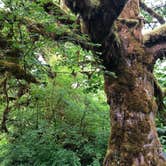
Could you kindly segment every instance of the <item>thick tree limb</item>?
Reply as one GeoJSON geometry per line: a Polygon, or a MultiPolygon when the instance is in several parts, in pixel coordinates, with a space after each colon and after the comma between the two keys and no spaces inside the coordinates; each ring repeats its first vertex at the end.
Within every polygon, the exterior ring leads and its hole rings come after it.
{"type": "Polygon", "coordinates": [[[162,58],[166,57],[166,24],[163,25],[155,29],[144,35],[144,44],[147,48],[153,55],[154,56],[153,60],[153,64],[155,64],[156,60],[159,59],[164,59],[162,58]]]}
{"type": "Polygon", "coordinates": [[[52,2],[48,2],[43,5],[44,10],[50,15],[51,15],[55,16],[58,22],[62,25],[74,25],[75,28],[74,29],[69,27],[70,32],[65,32],[60,34],[54,33],[56,32],[51,33],[46,31],[46,28],[42,25],[38,23],[38,24],[33,21],[32,20],[30,21],[27,20],[27,24],[29,31],[34,31],[34,33],[37,33],[43,36],[48,37],[56,41],[60,41],[64,40],[69,41],[76,44],[81,46],[84,49],[89,50],[93,50],[93,51],[97,48],[89,41],[84,39],[84,40],[79,37],[81,33],[80,19],[75,20],[70,17],[69,13],[67,13],[57,4],[52,2]],[[31,21],[33,22],[31,23],[30,23],[31,21]]]}
{"type": "Polygon", "coordinates": [[[100,3],[97,6],[93,5],[92,1],[88,0],[65,0],[66,5],[70,8],[73,12],[78,13],[82,16],[84,24],[85,24],[86,30],[88,33],[93,42],[100,43],[102,43],[108,34],[109,34],[111,27],[120,14],[128,0],[99,0],[100,3]],[[104,31],[103,29],[104,26],[104,31]]]}
{"type": "Polygon", "coordinates": [[[164,24],[165,22],[164,18],[153,10],[154,9],[149,8],[146,4],[140,1],[140,7],[147,12],[153,17],[157,19],[158,20],[160,24],[164,24]]]}
{"type": "Polygon", "coordinates": [[[156,28],[153,30],[149,32],[144,35],[144,42],[145,46],[150,47],[151,47],[158,44],[166,43],[166,24],[165,24],[161,26],[157,28],[156,28]]]}
{"type": "MultiPolygon", "coordinates": [[[[117,17],[120,13],[122,10],[124,6],[127,2],[129,0],[115,0],[117,1],[111,0],[97,0],[99,1],[99,5],[94,5],[91,0],[64,0],[65,4],[75,13],[79,13],[84,17],[89,15],[90,16],[95,13],[91,13],[95,11],[92,10],[96,8],[101,8],[101,7],[106,10],[109,11],[107,10],[111,11],[115,11],[109,14],[111,15],[116,15],[116,19],[117,17]]],[[[114,21],[113,19],[112,21],[114,21]]]]}
{"type": "MultiPolygon", "coordinates": [[[[97,0],[99,1],[94,3],[92,0],[63,0],[70,9],[75,13],[79,13],[83,19],[84,23],[81,23],[83,25],[85,23],[86,30],[85,30],[82,25],[82,30],[85,32],[86,31],[94,42],[98,42],[108,34],[113,23],[116,18],[118,17],[122,10],[124,6],[128,0],[116,0],[118,1],[110,0],[97,0]],[[105,31],[102,30],[104,25],[105,31]],[[104,35],[103,36],[103,37],[100,36],[104,35]]],[[[43,6],[44,10],[49,14],[53,15],[57,18],[60,23],[65,24],[77,24],[78,28],[77,29],[79,34],[81,31],[80,22],[75,21],[70,19],[67,13],[60,8],[57,4],[49,2],[50,3],[45,3],[43,6]]],[[[82,41],[81,44],[83,46],[82,41]]]]}
{"type": "Polygon", "coordinates": [[[30,83],[38,83],[38,82],[34,76],[32,76],[32,74],[25,72],[25,70],[24,69],[20,67],[21,66],[15,63],[9,62],[2,60],[0,60],[0,70],[1,72],[5,72],[7,71],[12,74],[15,78],[20,79],[22,79],[30,83]]]}
{"type": "Polygon", "coordinates": [[[36,23],[36,22],[27,18],[23,19],[25,20],[20,20],[22,24],[23,24],[27,27],[28,31],[35,34],[42,35],[44,37],[49,38],[55,41],[62,41],[60,42],[66,41],[64,42],[68,41],[81,46],[83,49],[90,50],[98,50],[98,46],[95,45],[87,39],[85,38],[81,38],[80,34],[77,34],[77,31],[70,29],[70,28],[63,32],[59,33],[56,32],[58,31],[49,32],[47,31],[47,27],[40,23],[36,23]]]}

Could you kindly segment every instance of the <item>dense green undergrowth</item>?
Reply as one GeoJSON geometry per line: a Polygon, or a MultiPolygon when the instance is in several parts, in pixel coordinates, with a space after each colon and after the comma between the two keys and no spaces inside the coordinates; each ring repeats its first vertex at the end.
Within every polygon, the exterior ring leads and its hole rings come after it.
{"type": "Polygon", "coordinates": [[[40,86],[32,85],[30,91],[30,95],[25,95],[20,99],[20,103],[29,100],[29,106],[22,106],[18,109],[12,110],[8,121],[8,127],[10,132],[8,135],[4,134],[0,134],[0,165],[5,166],[22,166],[20,165],[28,166],[32,165],[41,166],[48,166],[52,165],[59,166],[80,166],[78,165],[87,166],[97,166],[101,165],[106,148],[109,135],[109,109],[105,101],[104,95],[102,91],[98,91],[98,94],[85,94],[81,88],[74,89],[73,86],[74,79],[67,77],[58,76],[55,80],[50,80],[45,84],[40,86]]]}

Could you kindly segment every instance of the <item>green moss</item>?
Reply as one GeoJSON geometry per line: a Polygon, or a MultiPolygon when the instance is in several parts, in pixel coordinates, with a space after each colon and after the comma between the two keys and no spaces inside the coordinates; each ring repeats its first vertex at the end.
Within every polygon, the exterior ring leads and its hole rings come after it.
{"type": "Polygon", "coordinates": [[[154,29],[154,30],[149,32],[144,35],[144,43],[149,42],[152,40],[152,43],[154,39],[155,41],[156,36],[164,36],[162,35],[166,33],[166,24],[165,24],[163,25],[158,28],[154,29]]]}
{"type": "MultiPolygon", "coordinates": [[[[137,40],[134,36],[135,35],[131,35],[131,38],[130,39],[132,44],[134,48],[133,53],[135,53],[135,54],[140,56],[141,58],[144,57],[145,53],[144,47],[143,47],[142,43],[139,43],[141,42],[137,40]]],[[[142,59],[141,60],[142,62],[142,59]]]]}
{"type": "Polygon", "coordinates": [[[122,71],[118,76],[118,83],[121,85],[128,87],[129,89],[133,89],[135,85],[136,77],[135,79],[134,73],[131,69],[125,68],[126,69],[121,69],[122,71]]]}
{"type": "Polygon", "coordinates": [[[154,112],[156,112],[157,108],[158,108],[156,102],[154,98],[148,102],[149,109],[154,112]]]}
{"type": "Polygon", "coordinates": [[[136,91],[136,92],[129,94],[128,95],[127,101],[128,109],[131,111],[142,112],[147,113],[152,110],[149,109],[149,100],[147,98],[146,94],[144,94],[144,93],[140,91],[141,92],[136,91]]]}
{"type": "Polygon", "coordinates": [[[118,44],[119,46],[121,42],[119,36],[117,32],[114,32],[115,39],[113,40],[116,41],[118,44]]]}
{"type": "Polygon", "coordinates": [[[142,63],[137,63],[135,67],[136,67],[136,69],[138,72],[138,76],[142,76],[143,73],[145,73],[142,63]]]}
{"type": "Polygon", "coordinates": [[[125,142],[125,145],[123,147],[125,151],[134,153],[141,152],[141,148],[137,145],[131,144],[126,144],[125,142]]]}

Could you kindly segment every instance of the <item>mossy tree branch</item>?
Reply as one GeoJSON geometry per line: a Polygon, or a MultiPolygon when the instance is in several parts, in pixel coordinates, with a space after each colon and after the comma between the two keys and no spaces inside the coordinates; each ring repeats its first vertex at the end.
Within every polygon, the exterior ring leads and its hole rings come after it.
{"type": "Polygon", "coordinates": [[[0,60],[0,70],[1,72],[5,72],[7,71],[12,74],[15,78],[20,79],[22,79],[30,83],[38,83],[38,82],[35,77],[31,74],[26,72],[21,66],[17,64],[12,62],[8,62],[3,60],[0,60]]]}
{"type": "MultiPolygon", "coordinates": [[[[144,45],[145,45],[148,52],[153,56],[152,59],[152,68],[153,68],[157,60],[160,59],[166,58],[166,24],[163,25],[149,32],[144,35],[144,45]]],[[[164,96],[165,98],[165,93],[161,87],[159,85],[156,79],[154,79],[154,88],[156,100],[157,100],[158,110],[161,111],[165,108],[165,106],[163,102],[164,96]]]]}
{"type": "Polygon", "coordinates": [[[157,44],[165,43],[166,39],[166,24],[165,24],[161,26],[157,28],[156,28],[153,30],[149,32],[144,35],[144,42],[145,46],[150,47],[151,47],[157,44]]]}
{"type": "Polygon", "coordinates": [[[163,25],[151,31],[144,35],[144,44],[151,53],[153,54],[154,58],[153,62],[155,65],[156,60],[159,59],[164,59],[162,58],[166,57],[166,24],[163,25]]]}
{"type": "MultiPolygon", "coordinates": [[[[43,7],[44,11],[50,15],[56,16],[55,17],[58,21],[59,22],[63,24],[76,24],[76,20],[71,17],[69,13],[64,10],[62,6],[61,8],[61,3],[59,4],[60,3],[56,3],[52,1],[45,1],[47,2],[42,2],[40,5],[43,7]]],[[[36,0],[29,0],[39,5],[38,3],[40,3],[36,0]]]]}
{"type": "Polygon", "coordinates": [[[83,49],[90,50],[94,50],[98,49],[96,45],[95,45],[87,38],[82,38],[79,33],[79,31],[74,31],[76,30],[70,29],[70,28],[60,33],[57,33],[56,30],[51,32],[48,32],[47,27],[40,23],[36,23],[36,22],[27,18],[23,19],[25,20],[20,20],[22,24],[24,24],[27,28],[30,33],[33,33],[38,34],[44,37],[49,38],[55,41],[62,41],[60,42],[66,41],[64,42],[68,41],[81,46],[83,49]]]}

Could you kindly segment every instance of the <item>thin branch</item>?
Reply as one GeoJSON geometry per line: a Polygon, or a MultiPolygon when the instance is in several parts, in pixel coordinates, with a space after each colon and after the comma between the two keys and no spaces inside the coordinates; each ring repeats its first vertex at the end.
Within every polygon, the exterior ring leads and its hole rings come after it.
{"type": "Polygon", "coordinates": [[[154,11],[154,10],[149,7],[144,3],[140,1],[140,7],[145,11],[149,13],[150,15],[158,20],[160,24],[164,24],[165,22],[164,18],[160,15],[154,11]]]}

